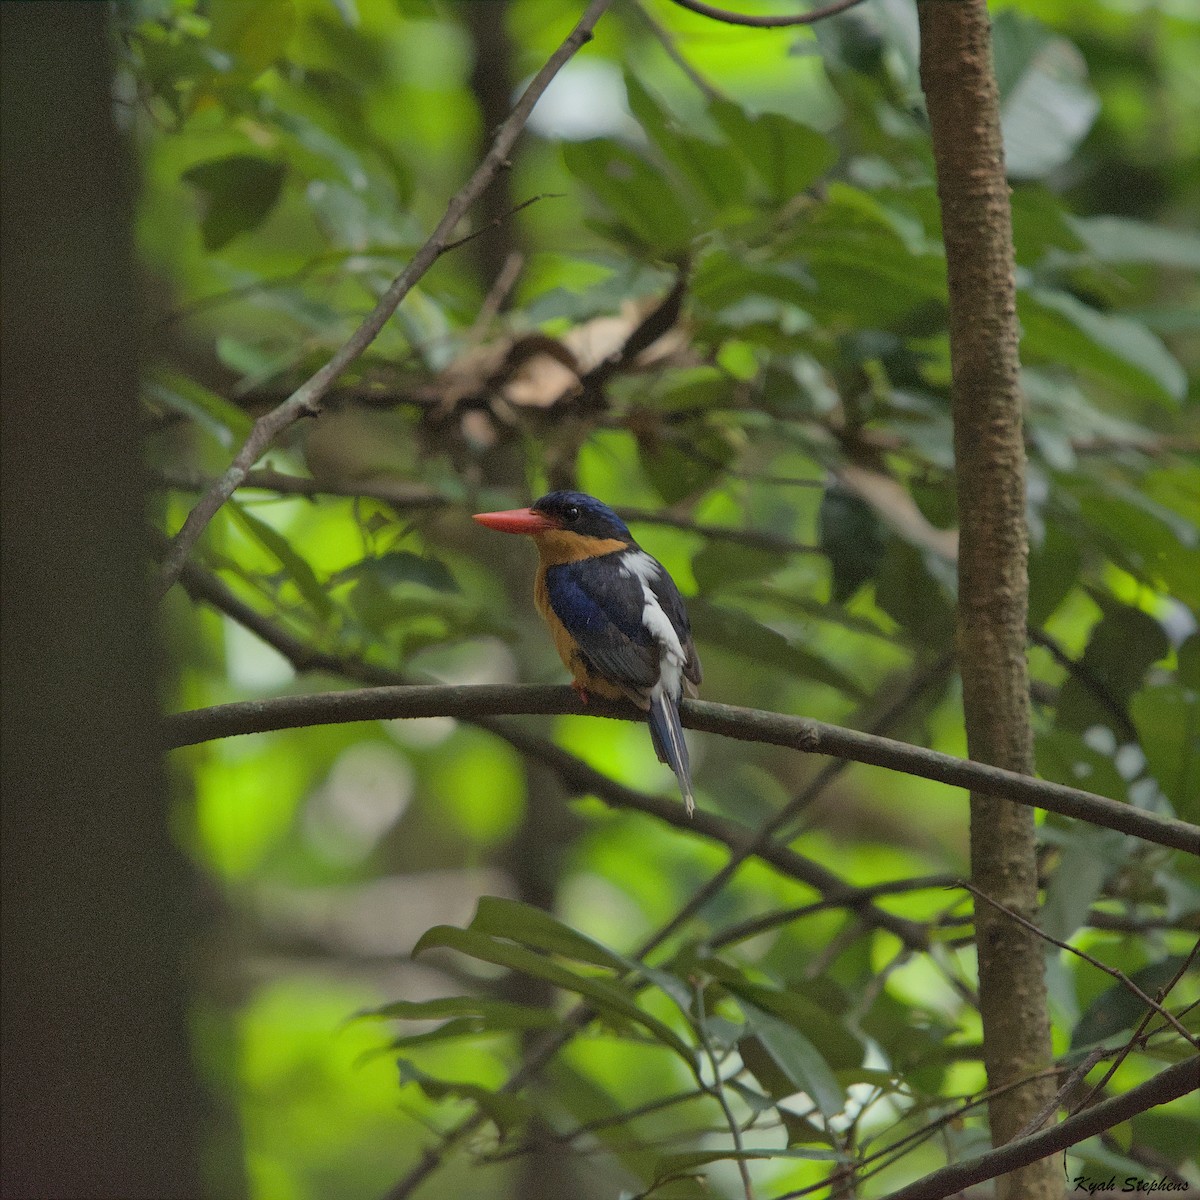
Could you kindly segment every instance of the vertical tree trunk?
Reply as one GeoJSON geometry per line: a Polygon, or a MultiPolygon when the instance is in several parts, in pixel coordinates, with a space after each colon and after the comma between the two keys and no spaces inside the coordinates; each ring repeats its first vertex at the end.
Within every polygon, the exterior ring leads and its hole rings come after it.
{"type": "Polygon", "coordinates": [[[158,743],[154,642],[143,540],[144,519],[137,428],[137,310],[133,253],[133,170],[114,124],[109,6],[100,4],[2,4],[3,291],[3,758],[3,1195],[7,1197],[194,1200],[201,1195],[201,1102],[187,1039],[188,960],[192,945],[189,866],[169,834],[169,809],[158,743]]]}
{"type": "MultiPolygon", "coordinates": [[[[999,121],[999,97],[991,56],[990,30],[985,0],[919,0],[922,82],[927,100],[948,268],[953,413],[960,531],[958,639],[969,753],[976,760],[1023,772],[1033,770],[1026,659],[1027,555],[1024,460],[1011,218],[999,121]]],[[[1042,947],[1032,935],[981,902],[975,914],[986,1065],[990,1087],[999,1088],[1048,1066],[1051,1054],[1042,947]]],[[[976,887],[1032,920],[1038,905],[1033,810],[981,794],[971,795],[971,864],[976,887]]],[[[1053,1080],[1047,1079],[1006,1091],[990,1103],[989,1114],[994,1144],[1007,1143],[1054,1093],[1053,1080]]],[[[1047,1200],[1062,1193],[1057,1161],[1049,1158],[1000,1180],[999,1197],[1011,1200],[1047,1200]]]]}

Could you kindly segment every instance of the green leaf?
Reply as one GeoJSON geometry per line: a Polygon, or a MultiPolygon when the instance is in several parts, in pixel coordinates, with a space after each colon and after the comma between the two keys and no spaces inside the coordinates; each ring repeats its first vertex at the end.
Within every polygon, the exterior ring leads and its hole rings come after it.
{"type": "Polygon", "coordinates": [[[1078,235],[1091,257],[1107,264],[1147,264],[1193,271],[1200,270],[1200,237],[1193,231],[1165,228],[1121,217],[1101,216],[1088,218],[1068,218],[1071,227],[1078,235]]]}
{"type": "Polygon", "coordinates": [[[209,251],[219,250],[240,234],[254,230],[265,220],[277,203],[287,171],[286,165],[253,155],[233,155],[195,165],[183,173],[183,178],[202,194],[204,209],[201,226],[204,248],[209,251]]]}
{"type": "MultiPolygon", "coordinates": [[[[809,1096],[825,1116],[830,1117],[841,1111],[845,1104],[845,1093],[826,1061],[807,1038],[798,1030],[745,1000],[739,999],[740,1004],[754,1032],[753,1036],[772,1062],[786,1078],[793,1092],[803,1092],[809,1096]]],[[[785,1098],[776,1092],[771,1092],[778,1099],[785,1098]]],[[[765,1087],[767,1083],[755,1073],[765,1087]]]]}
{"type": "Polygon", "coordinates": [[[686,182],[697,199],[708,206],[713,214],[745,202],[746,179],[744,167],[729,149],[687,134],[675,119],[628,70],[625,75],[625,83],[630,109],[645,133],[680,179],[686,182]]]}
{"type": "MultiPolygon", "coordinates": [[[[1118,982],[1095,998],[1081,1016],[1072,1033],[1069,1049],[1076,1050],[1104,1040],[1128,1029],[1139,1021],[1146,1011],[1146,1005],[1124,985],[1118,982]]],[[[1153,999],[1158,989],[1165,987],[1176,974],[1185,961],[1184,956],[1172,956],[1141,969],[1128,977],[1146,994],[1153,999]]],[[[1161,1018],[1155,1019],[1161,1025],[1161,1018]]]]}
{"type": "Polygon", "coordinates": [[[832,663],[812,652],[795,645],[781,634],[737,610],[711,604],[698,598],[689,602],[689,610],[694,634],[698,639],[790,675],[826,685],[852,697],[865,698],[864,689],[832,663]]]}
{"type": "Polygon", "coordinates": [[[229,55],[234,61],[235,75],[251,80],[275,62],[283,52],[295,29],[296,13],[294,0],[212,0],[206,11],[211,23],[211,41],[214,47],[229,55]]]}
{"type": "Polygon", "coordinates": [[[732,390],[729,376],[719,368],[705,366],[665,372],[650,388],[645,402],[656,410],[667,413],[697,411],[728,404],[732,390]]]}
{"type": "Polygon", "coordinates": [[[930,568],[945,566],[924,554],[902,538],[894,537],[888,540],[883,566],[879,573],[876,585],[876,603],[914,638],[931,647],[942,648],[952,643],[955,627],[955,614],[952,604],[930,568]]]}
{"type": "Polygon", "coordinates": [[[836,603],[845,603],[869,580],[875,576],[882,562],[887,546],[886,532],[873,509],[860,498],[835,483],[824,492],[818,514],[818,536],[821,550],[829,558],[833,577],[832,597],[836,603]]]}
{"type": "Polygon", "coordinates": [[[292,581],[318,617],[325,621],[333,615],[333,603],[324,587],[317,578],[310,564],[292,548],[291,544],[281,533],[249,511],[244,505],[232,499],[226,507],[247,532],[277,560],[288,578],[292,581]]]}
{"type": "Polygon", "coordinates": [[[145,385],[148,397],[191,419],[214,436],[224,446],[240,445],[248,437],[253,423],[251,417],[241,409],[189,377],[162,367],[155,367],[145,385]]]}
{"type": "Polygon", "coordinates": [[[468,928],[480,933],[509,939],[529,948],[622,972],[636,970],[636,964],[561,922],[543,910],[518,901],[492,896],[484,896],[479,899],[476,914],[468,928]]]}
{"type": "Polygon", "coordinates": [[[1085,742],[1079,733],[1057,727],[1053,729],[1037,732],[1035,743],[1037,773],[1046,779],[1081,788],[1109,798],[1123,801],[1128,800],[1130,784],[1117,770],[1112,754],[1103,753],[1085,742]]]}
{"type": "Polygon", "coordinates": [[[729,438],[720,431],[696,422],[685,442],[652,442],[649,438],[638,444],[639,461],[648,480],[666,503],[671,504],[696,497],[719,482],[724,469],[733,459],[736,451],[729,438]]]}
{"type": "Polygon", "coordinates": [[[946,297],[945,259],[938,245],[927,242],[923,232],[895,219],[894,215],[863,190],[839,183],[829,185],[826,199],[799,215],[788,247],[807,268],[816,285],[813,295],[804,295],[805,308],[827,323],[845,323],[851,329],[890,329],[899,322],[916,323],[931,333],[941,328],[946,297]]]}
{"type": "Polygon", "coordinates": [[[697,229],[695,217],[667,180],[634,151],[612,139],[594,139],[563,144],[563,158],[568,170],[585,184],[614,217],[622,223],[644,247],[659,257],[670,257],[685,249],[697,229]]]}
{"type": "Polygon", "coordinates": [[[1084,924],[1091,906],[1108,876],[1118,870],[1127,860],[1125,836],[1114,831],[1076,823],[1067,832],[1067,843],[1060,862],[1046,890],[1045,901],[1039,914],[1038,923],[1047,934],[1062,941],[1068,940],[1084,924]]]}
{"type": "Polygon", "coordinates": [[[1115,391],[1125,390],[1145,399],[1179,401],[1186,391],[1186,377],[1182,367],[1158,339],[1141,324],[1124,316],[1103,314],[1069,294],[1039,285],[1019,287],[1016,305],[1022,328],[1022,350],[1048,362],[1067,366],[1115,391]]]}
{"type": "MultiPolygon", "coordinates": [[[[844,996],[839,996],[840,1003],[822,1004],[807,996],[794,984],[785,990],[752,984],[735,972],[723,972],[718,976],[729,992],[741,1003],[746,1001],[795,1029],[822,1046],[822,1060],[832,1068],[856,1068],[861,1065],[864,1053],[863,1047],[834,1014],[846,1003],[844,996]]],[[[828,991],[836,994],[839,990],[830,985],[828,991]]]]}
{"type": "Polygon", "coordinates": [[[595,1125],[593,1133],[611,1154],[636,1178],[652,1179],[658,1155],[640,1139],[633,1127],[633,1119],[625,1103],[619,1101],[590,1074],[575,1068],[560,1054],[551,1060],[543,1074],[552,1088],[555,1105],[581,1125],[595,1125]]]}
{"type": "MultiPolygon", "coordinates": [[[[1200,822],[1200,689],[1185,686],[1180,682],[1141,689],[1131,700],[1130,710],[1149,769],[1180,817],[1193,822],[1200,822]]],[[[1192,635],[1191,642],[1200,641],[1200,635],[1192,635]]]]}
{"type": "Polygon", "coordinates": [[[397,1061],[401,1086],[414,1082],[428,1098],[436,1102],[448,1099],[471,1101],[492,1120],[501,1136],[506,1136],[509,1131],[527,1122],[535,1114],[532,1105],[526,1100],[514,1094],[500,1093],[470,1082],[440,1080],[425,1073],[408,1060],[402,1058],[397,1061]]]}
{"type": "Polygon", "coordinates": [[[552,1011],[479,996],[455,996],[422,1001],[394,1001],[356,1014],[356,1019],[405,1020],[464,1019],[472,1023],[478,1031],[550,1027],[559,1024],[559,1019],[552,1011]]]}
{"type": "Polygon", "coordinates": [[[692,560],[692,570],[701,595],[709,596],[724,590],[735,590],[763,580],[785,564],[786,556],[778,552],[732,541],[714,539],[706,543],[692,560]]]}
{"type": "Polygon", "coordinates": [[[1100,100],[1088,85],[1086,64],[1078,49],[1065,38],[1052,33],[1034,19],[1009,9],[996,14],[992,24],[993,53],[1001,97],[1001,119],[1007,173],[1014,178],[1043,178],[1068,160],[1089,130],[1100,108],[1100,100]]]}
{"type": "Polygon", "coordinates": [[[1026,183],[1015,186],[1012,193],[1013,236],[1017,262],[1024,266],[1036,264],[1050,251],[1073,253],[1082,250],[1085,243],[1061,200],[1047,186],[1036,183],[1026,183]]]}
{"type": "Polygon", "coordinates": [[[405,583],[415,583],[439,592],[456,593],[460,591],[458,584],[449,568],[441,561],[430,556],[416,554],[409,551],[390,551],[381,555],[368,557],[338,573],[338,581],[350,579],[361,580],[372,579],[386,589],[405,583]]]}
{"type": "Polygon", "coordinates": [[[1123,710],[1134,693],[1140,689],[1149,667],[1164,658],[1170,650],[1169,640],[1160,623],[1144,611],[1120,604],[1105,596],[1096,595],[1105,615],[1094,627],[1079,664],[1079,671],[1090,682],[1084,683],[1079,675],[1071,675],[1063,684],[1058,700],[1056,722],[1059,727],[1082,733],[1095,724],[1104,724],[1122,739],[1125,735],[1124,723],[1095,692],[1102,691],[1116,707],[1123,710]]]}
{"type": "Polygon", "coordinates": [[[1076,585],[1082,560],[1082,552],[1077,538],[1072,536],[1058,521],[1048,521],[1043,538],[1030,547],[1029,568],[1029,605],[1028,620],[1031,627],[1040,627],[1046,622],[1076,585]]]}
{"type": "Polygon", "coordinates": [[[768,113],[754,116],[733,102],[715,99],[709,106],[709,113],[726,136],[731,152],[742,157],[766,188],[768,199],[776,206],[785,203],[808,188],[832,168],[837,159],[837,151],[831,141],[815,130],[780,114],[768,113]]]}
{"type": "Polygon", "coordinates": [[[643,1027],[661,1044],[668,1047],[690,1064],[694,1057],[692,1051],[670,1027],[642,1010],[637,1004],[632,991],[620,982],[607,978],[581,975],[538,953],[475,931],[448,926],[435,926],[422,936],[413,951],[414,957],[429,948],[442,947],[453,949],[479,960],[519,971],[585,997],[601,1013],[617,1019],[619,1023],[632,1022],[643,1027]]]}
{"type": "Polygon", "coordinates": [[[1096,540],[1118,565],[1140,579],[1165,589],[1193,609],[1200,609],[1200,532],[1194,521],[1157,502],[1143,492],[1125,487],[1115,480],[1097,484],[1084,480],[1067,480],[1067,484],[1079,498],[1081,515],[1090,527],[1096,540]]]}

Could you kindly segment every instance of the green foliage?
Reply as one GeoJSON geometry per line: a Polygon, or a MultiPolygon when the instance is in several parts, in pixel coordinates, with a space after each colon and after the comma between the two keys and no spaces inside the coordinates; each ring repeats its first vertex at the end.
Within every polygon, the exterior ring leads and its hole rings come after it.
{"type": "MultiPolygon", "coordinates": [[[[806,32],[723,31],[663,4],[653,12],[708,88],[681,74],[628,5],[605,16],[594,43],[566,69],[494,192],[458,232],[482,235],[441,258],[334,391],[321,417],[292,429],[259,466],[309,481],[310,496],[255,484],[224,506],[193,557],[276,630],[344,670],[314,679],[207,606],[168,599],[175,707],[384,680],[551,681],[563,675],[529,602],[533,552],[472,525],[468,513],[523,503],[549,485],[571,484],[642,513],[634,529],[686,592],[710,698],[868,728],[904,697],[885,734],[961,754],[964,746],[954,675],[928,670],[954,647],[954,511],[944,250],[916,68],[913,5],[880,0],[806,32]],[[624,361],[621,347],[657,311],[666,336],[624,361]],[[510,254],[522,269],[501,296],[495,276],[510,254]],[[576,400],[572,383],[594,366],[605,376],[576,400]],[[592,123],[567,129],[571,100],[592,123]],[[678,280],[681,310],[662,316],[678,280]]],[[[659,1196],[739,1195],[738,1160],[767,1195],[815,1187],[848,1162],[866,1198],[982,1145],[982,1114],[958,1101],[983,1089],[969,929],[956,893],[901,888],[872,902],[925,932],[930,951],[900,945],[864,904],[829,905],[801,870],[748,862],[644,959],[637,952],[728,859],[713,839],[634,810],[627,791],[674,793],[642,727],[571,718],[526,725],[620,785],[593,797],[487,731],[439,720],[265,734],[196,749],[180,760],[182,832],[231,913],[244,992],[225,1006],[221,1054],[240,1041],[236,1096],[253,1193],[260,1198],[381,1195],[453,1121],[478,1108],[489,1121],[430,1192],[499,1196],[522,1169],[575,1163],[595,1190],[659,1196]],[[510,1068],[582,1001],[596,1018],[548,1062],[538,1087],[502,1091],[510,1068]]],[[[1197,138],[1191,112],[1200,29],[1183,15],[1053,1],[997,11],[995,48],[1011,174],[1029,460],[1031,626],[1038,769],[1045,777],[1200,822],[1200,467],[1197,463],[1197,138]]],[[[468,6],[374,0],[144,0],[121,8],[122,103],[143,164],[140,237],[153,320],[145,394],[155,520],[177,530],[201,480],[221,474],[254,420],[330,358],[434,225],[496,124],[484,83],[506,96],[566,33],[571,15],[549,0],[511,0],[504,15],[513,50],[480,39],[468,6]]],[[[1191,950],[1200,906],[1197,864],[1085,825],[1047,818],[1044,928],[1155,991],[1191,950]]],[[[786,849],[856,887],[967,871],[965,804],[936,785],[855,766],[805,808],[786,849]]],[[[692,752],[700,808],[751,831],[811,783],[817,766],[787,750],[695,737],[692,752]]],[[[1106,973],[1049,949],[1057,1048],[1122,1047],[1143,1011],[1106,973]]],[[[1194,1173],[1195,1116],[1174,1106],[1133,1122],[1133,1141],[1194,1173]]],[[[1119,1091],[1182,1043],[1159,1029],[1108,1086],[1119,1091]]],[[[1179,1010],[1196,999],[1194,963],[1165,1004],[1179,1010]]]]}

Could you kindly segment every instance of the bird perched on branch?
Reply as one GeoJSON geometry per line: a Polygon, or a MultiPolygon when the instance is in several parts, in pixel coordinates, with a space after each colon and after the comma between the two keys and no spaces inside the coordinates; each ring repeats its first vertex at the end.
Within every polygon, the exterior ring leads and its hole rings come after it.
{"type": "Polygon", "coordinates": [[[536,607],[548,625],[560,657],[573,676],[573,685],[585,704],[590,693],[612,699],[628,699],[645,711],[658,761],[667,763],[676,775],[689,815],[694,811],[688,752],[679,718],[679,700],[685,692],[693,696],[702,676],[684,604],[678,589],[662,565],[640,548],[621,519],[605,503],[579,492],[559,491],[545,495],[529,508],[478,514],[473,519],[495,531],[532,535],[540,557],[534,591],[536,607]]]}

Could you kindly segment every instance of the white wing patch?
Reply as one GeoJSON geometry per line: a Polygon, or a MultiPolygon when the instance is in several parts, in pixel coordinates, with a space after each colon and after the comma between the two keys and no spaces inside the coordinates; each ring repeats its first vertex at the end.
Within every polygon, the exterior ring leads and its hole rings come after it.
{"type": "Polygon", "coordinates": [[[664,568],[643,550],[628,550],[621,555],[620,573],[627,578],[635,577],[641,582],[644,604],[642,615],[643,624],[660,646],[660,677],[650,692],[652,702],[664,693],[677,700],[682,695],[682,673],[686,658],[679,636],[672,623],[663,610],[650,583],[662,577],[664,568]]]}

